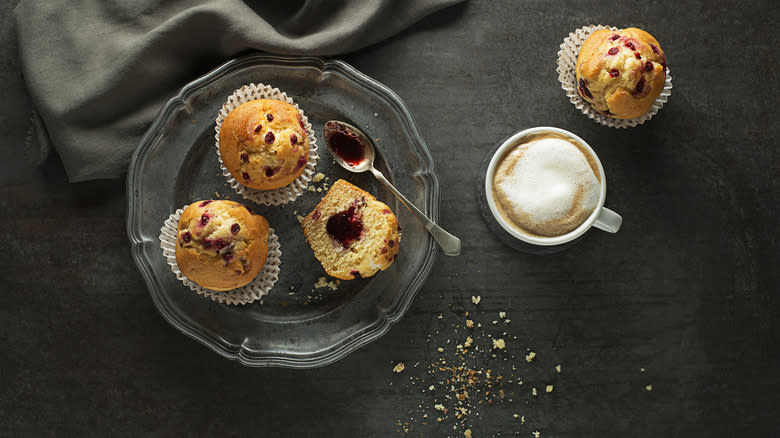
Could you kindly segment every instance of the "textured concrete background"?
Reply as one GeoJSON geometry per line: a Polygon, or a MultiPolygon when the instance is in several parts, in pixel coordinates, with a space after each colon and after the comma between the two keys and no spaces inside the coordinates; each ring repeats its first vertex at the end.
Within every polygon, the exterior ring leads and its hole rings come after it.
{"type": "Polygon", "coordinates": [[[0,1],[0,149],[0,241],[5,244],[0,256],[0,436],[462,436],[467,428],[476,436],[577,437],[690,437],[773,436],[780,428],[780,303],[779,244],[780,156],[778,152],[778,8],[774,2],[687,1],[664,4],[638,2],[474,1],[438,13],[391,40],[341,58],[393,89],[407,104],[434,157],[441,186],[441,225],[464,240],[463,256],[439,259],[408,314],[382,338],[331,366],[314,370],[250,369],[226,360],[172,328],[159,316],[131,259],[125,228],[124,180],[69,185],[56,155],[36,168],[22,154],[30,104],[24,87],[10,13],[16,1],[0,1]],[[495,144],[517,130],[538,125],[558,126],[583,136],[601,156],[609,183],[607,205],[622,213],[625,223],[617,236],[593,231],[575,247],[554,256],[531,256],[511,250],[488,230],[475,200],[480,161],[495,144]],[[563,38],[576,27],[598,23],[646,28],[662,42],[675,83],[670,101],[658,115],[641,127],[624,130],[607,129],[582,116],[565,98],[555,74],[556,51],[563,38]],[[444,372],[426,369],[444,357],[448,366],[465,362],[483,381],[469,387],[468,414],[459,420],[452,408],[459,406],[444,372]],[[479,349],[457,358],[454,345],[462,342],[472,332],[479,349]],[[490,352],[491,337],[506,339],[506,350],[490,352]],[[463,326],[468,318],[484,325],[469,332],[463,326]],[[485,384],[487,370],[503,379],[485,384]],[[398,361],[407,365],[401,374],[391,372],[398,361]],[[524,360],[528,350],[538,353],[532,364],[524,360]],[[433,407],[440,403],[451,410],[445,415],[433,407]]]}

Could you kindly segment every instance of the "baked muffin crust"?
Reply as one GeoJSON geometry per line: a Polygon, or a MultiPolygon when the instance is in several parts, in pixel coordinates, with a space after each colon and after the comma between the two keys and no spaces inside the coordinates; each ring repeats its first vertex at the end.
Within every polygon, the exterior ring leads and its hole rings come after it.
{"type": "Polygon", "coordinates": [[[291,183],[304,172],[309,156],[309,141],[301,115],[295,107],[285,102],[271,99],[259,99],[242,104],[230,112],[221,124],[219,136],[219,150],[224,166],[240,184],[258,190],[271,190],[283,187],[291,183]]]}
{"type": "Polygon", "coordinates": [[[217,291],[224,291],[241,287],[251,282],[264,266],[268,253],[269,224],[264,217],[252,213],[244,206],[236,202],[224,200],[204,200],[194,202],[185,208],[178,222],[177,231],[176,261],[182,273],[196,283],[205,288],[217,291]]]}
{"type": "Polygon", "coordinates": [[[636,28],[628,28],[616,31],[603,29],[593,32],[584,43],[578,55],[576,71],[579,94],[597,110],[607,116],[620,119],[630,119],[639,117],[648,112],[663,89],[666,78],[666,57],[657,40],[646,31],[636,28]]]}

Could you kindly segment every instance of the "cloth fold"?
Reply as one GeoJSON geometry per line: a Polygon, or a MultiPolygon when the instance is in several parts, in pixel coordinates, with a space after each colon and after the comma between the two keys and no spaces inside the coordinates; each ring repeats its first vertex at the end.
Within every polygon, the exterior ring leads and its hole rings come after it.
{"type": "Polygon", "coordinates": [[[164,102],[182,86],[225,60],[250,50],[283,54],[324,56],[348,53],[375,43],[394,35],[430,13],[464,0],[285,0],[276,2],[229,0],[206,1],[188,0],[139,0],[132,2],[117,0],[46,1],[22,0],[14,11],[20,56],[26,81],[35,109],[29,142],[31,155],[41,159],[52,146],[59,153],[71,182],[118,177],[124,172],[140,139],[164,102]]]}

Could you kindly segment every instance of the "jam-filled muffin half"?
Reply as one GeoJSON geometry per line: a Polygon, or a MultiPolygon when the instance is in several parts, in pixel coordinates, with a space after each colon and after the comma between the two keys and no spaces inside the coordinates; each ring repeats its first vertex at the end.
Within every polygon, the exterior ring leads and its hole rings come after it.
{"type": "Polygon", "coordinates": [[[374,276],[378,271],[386,269],[396,260],[400,245],[400,238],[398,220],[387,205],[379,201],[369,193],[340,178],[333,184],[324,198],[303,220],[301,224],[307,241],[328,275],[344,280],[374,276]]]}

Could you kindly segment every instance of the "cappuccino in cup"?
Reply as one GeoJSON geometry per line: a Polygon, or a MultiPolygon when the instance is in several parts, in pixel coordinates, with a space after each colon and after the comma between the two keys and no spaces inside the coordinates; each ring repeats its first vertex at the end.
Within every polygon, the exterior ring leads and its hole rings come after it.
{"type": "Polygon", "coordinates": [[[495,209],[503,221],[517,233],[533,240],[556,238],[573,232],[590,218],[603,204],[603,178],[598,160],[588,147],[570,136],[563,133],[542,130],[525,135],[513,144],[508,144],[496,160],[490,188],[495,209]]]}
{"type": "Polygon", "coordinates": [[[500,144],[493,154],[487,166],[484,181],[485,199],[490,213],[500,227],[513,238],[528,244],[539,246],[559,246],[575,240],[593,227],[615,234],[622,225],[622,216],[604,206],[606,195],[606,183],[604,170],[596,154],[586,142],[576,135],[563,129],[552,127],[536,127],[523,130],[514,134],[500,144]]]}

